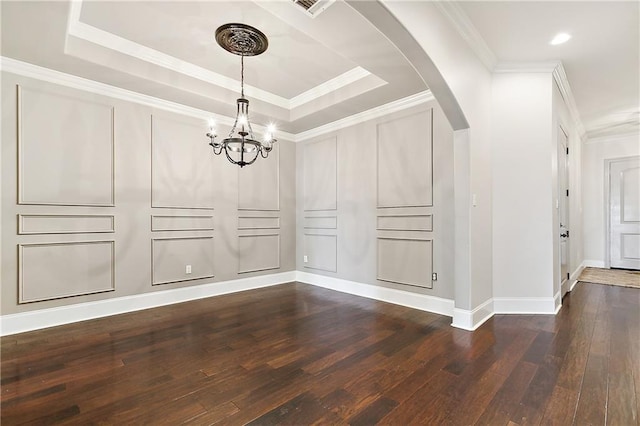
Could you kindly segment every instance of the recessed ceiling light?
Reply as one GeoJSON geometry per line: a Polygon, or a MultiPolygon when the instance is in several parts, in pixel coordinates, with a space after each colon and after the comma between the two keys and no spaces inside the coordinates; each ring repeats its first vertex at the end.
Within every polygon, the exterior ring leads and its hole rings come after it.
{"type": "Polygon", "coordinates": [[[550,44],[553,45],[558,45],[564,43],[570,39],[571,37],[572,36],[566,33],[559,33],[551,40],[550,44]]]}

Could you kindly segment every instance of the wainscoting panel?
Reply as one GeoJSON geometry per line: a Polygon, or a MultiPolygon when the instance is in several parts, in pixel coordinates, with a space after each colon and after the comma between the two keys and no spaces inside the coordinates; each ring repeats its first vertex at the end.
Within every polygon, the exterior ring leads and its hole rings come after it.
{"type": "Polygon", "coordinates": [[[237,167],[239,184],[238,195],[238,210],[278,211],[280,208],[279,178],[280,174],[280,149],[278,144],[276,143],[273,150],[269,155],[267,159],[260,158],[250,166],[242,168],[237,167]]]}
{"type": "Polygon", "coordinates": [[[331,272],[337,272],[337,235],[304,233],[304,253],[307,257],[307,262],[303,264],[305,268],[321,270],[331,272]]]}
{"type": "Polygon", "coordinates": [[[152,125],[151,145],[152,165],[152,183],[151,187],[152,197],[152,207],[169,208],[214,209],[214,187],[216,183],[214,171],[214,163],[211,158],[210,149],[206,149],[206,125],[203,121],[180,116],[176,114],[155,114],[151,117],[152,125]]]}
{"type": "Polygon", "coordinates": [[[430,215],[389,215],[385,216],[378,216],[377,221],[377,230],[396,230],[419,231],[433,231],[433,217],[430,215]]]}
{"type": "Polygon", "coordinates": [[[209,215],[153,215],[151,218],[151,231],[186,231],[209,230],[213,230],[213,216],[209,215]]]}
{"type": "Polygon", "coordinates": [[[238,230],[253,229],[280,229],[280,217],[253,216],[239,216],[238,219],[238,230]]]}
{"type": "Polygon", "coordinates": [[[214,241],[212,236],[198,237],[184,237],[156,238],[152,240],[152,284],[155,285],[214,277],[214,241]],[[191,273],[187,273],[187,266],[191,266],[191,273]]]}
{"type": "Polygon", "coordinates": [[[331,138],[307,144],[303,146],[303,157],[304,175],[303,177],[304,211],[333,210],[337,210],[337,137],[331,138]]]}
{"type": "Polygon", "coordinates": [[[312,217],[308,216],[304,218],[304,228],[309,229],[337,229],[337,216],[316,216],[312,217]]]}
{"type": "Polygon", "coordinates": [[[422,239],[387,238],[378,238],[377,242],[378,246],[377,277],[378,280],[401,284],[428,288],[432,288],[432,282],[431,277],[433,266],[433,245],[432,240],[422,239]]]}
{"type": "Polygon", "coordinates": [[[115,290],[115,241],[87,241],[85,242],[63,242],[57,243],[23,244],[18,245],[18,267],[19,303],[26,303],[110,291],[115,290]]]}
{"type": "Polygon", "coordinates": [[[114,206],[114,107],[78,98],[74,98],[42,90],[18,86],[18,204],[80,206],[114,206]]]}
{"type": "Polygon", "coordinates": [[[427,111],[378,124],[377,129],[377,204],[379,208],[431,206],[433,198],[432,183],[433,179],[432,154],[432,123],[433,109],[427,111]]]}
{"type": "Polygon", "coordinates": [[[115,219],[113,215],[72,215],[74,214],[62,215],[30,214],[18,214],[18,235],[39,234],[66,234],[89,233],[111,233],[115,232],[115,219]]]}
{"type": "Polygon", "coordinates": [[[239,235],[239,274],[276,269],[280,268],[280,235],[273,233],[269,234],[251,235],[239,235]]]}

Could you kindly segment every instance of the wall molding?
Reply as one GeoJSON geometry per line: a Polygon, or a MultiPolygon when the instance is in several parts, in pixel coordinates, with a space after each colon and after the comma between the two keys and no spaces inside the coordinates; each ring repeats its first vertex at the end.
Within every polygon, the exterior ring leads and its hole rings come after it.
{"type": "Polygon", "coordinates": [[[195,286],[166,290],[157,291],[141,294],[38,310],[14,314],[0,316],[0,335],[4,336],[60,325],[104,317],[146,309],[210,297],[281,284],[295,281],[296,277],[295,271],[258,276],[228,281],[214,282],[195,286]]]}
{"type": "Polygon", "coordinates": [[[486,301],[472,310],[467,310],[456,308],[453,311],[453,315],[452,326],[469,331],[474,331],[494,315],[493,299],[490,298],[486,301]]]}
{"type": "MultiPolygon", "coordinates": [[[[235,118],[214,113],[185,105],[132,91],[70,74],[65,73],[0,55],[0,70],[7,72],[104,96],[155,108],[204,120],[214,119],[217,123],[229,126],[233,125],[235,118]]],[[[362,123],[389,114],[417,106],[435,99],[430,90],[425,91],[358,113],[312,129],[297,133],[292,133],[278,130],[279,138],[293,142],[299,142],[362,123]]],[[[266,131],[266,127],[251,123],[255,131],[260,132],[266,131]]]]}
{"type": "MultiPolygon", "coordinates": [[[[39,66],[7,57],[0,56],[0,69],[3,71],[47,82],[108,97],[138,104],[200,119],[207,121],[213,118],[217,123],[229,126],[233,125],[235,118],[218,114],[140,93],[66,73],[39,66]]],[[[278,136],[282,139],[296,141],[296,135],[278,129],[278,136]]],[[[255,131],[262,132],[266,130],[265,126],[252,123],[255,131]]]]}
{"type": "Polygon", "coordinates": [[[453,300],[395,289],[336,278],[300,271],[296,271],[296,281],[358,296],[364,297],[411,308],[447,316],[453,316],[454,310],[454,302],[453,300]]]}

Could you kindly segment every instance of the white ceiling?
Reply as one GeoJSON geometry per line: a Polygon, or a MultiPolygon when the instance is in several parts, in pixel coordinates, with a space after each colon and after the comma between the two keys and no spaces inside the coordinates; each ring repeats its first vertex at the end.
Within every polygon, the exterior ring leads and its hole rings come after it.
{"type": "MultiPolygon", "coordinates": [[[[317,17],[311,18],[290,1],[74,1],[2,1],[2,55],[223,115],[233,116],[239,89],[239,58],[223,50],[215,43],[213,33],[219,25],[229,22],[242,22],[256,26],[270,38],[269,50],[260,56],[246,59],[246,94],[251,101],[252,121],[259,123],[274,119],[282,130],[297,133],[424,91],[427,87],[404,56],[373,26],[344,2],[338,0],[317,17]]],[[[591,136],[638,130],[640,91],[639,75],[640,3],[607,1],[534,2],[520,1],[446,2],[447,9],[455,8],[458,28],[466,28],[465,35],[490,68],[501,63],[522,64],[562,60],[584,126],[591,136]],[[549,46],[550,39],[559,31],[570,32],[573,38],[564,45],[549,46]]]]}

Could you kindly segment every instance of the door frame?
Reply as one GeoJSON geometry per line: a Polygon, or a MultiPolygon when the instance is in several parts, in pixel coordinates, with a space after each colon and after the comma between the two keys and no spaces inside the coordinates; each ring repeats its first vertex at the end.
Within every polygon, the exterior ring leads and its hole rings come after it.
{"type": "MultiPolygon", "coordinates": [[[[557,162],[557,195],[558,209],[556,209],[558,227],[556,231],[558,238],[557,254],[559,281],[559,286],[561,297],[569,291],[567,285],[570,281],[571,273],[571,264],[570,237],[568,237],[566,242],[569,248],[566,251],[567,259],[567,269],[570,277],[563,276],[562,269],[562,240],[560,236],[561,230],[560,221],[561,217],[560,210],[560,198],[565,196],[564,191],[570,188],[571,178],[571,168],[570,160],[567,153],[563,151],[562,156],[558,155],[557,162]],[[560,161],[565,161],[565,176],[566,182],[563,182],[559,172],[560,168],[560,161]],[[565,187],[561,188],[561,183],[565,183],[565,187]],[[567,291],[563,291],[566,287],[567,291]]],[[[566,143],[564,148],[568,149],[570,144],[570,136],[563,124],[559,122],[558,128],[564,135],[566,143]]],[[[564,205],[565,213],[569,227],[571,226],[570,219],[571,204],[568,199],[564,205]]],[[[559,155],[561,143],[559,137],[556,142],[556,151],[559,155]]]]}
{"type": "Polygon", "coordinates": [[[630,155],[632,156],[618,157],[604,160],[604,204],[605,236],[604,241],[605,245],[604,256],[604,266],[607,270],[611,268],[611,257],[610,233],[611,229],[610,218],[611,201],[610,194],[611,177],[610,172],[611,165],[616,162],[620,162],[640,158],[640,155],[630,155]]]}

